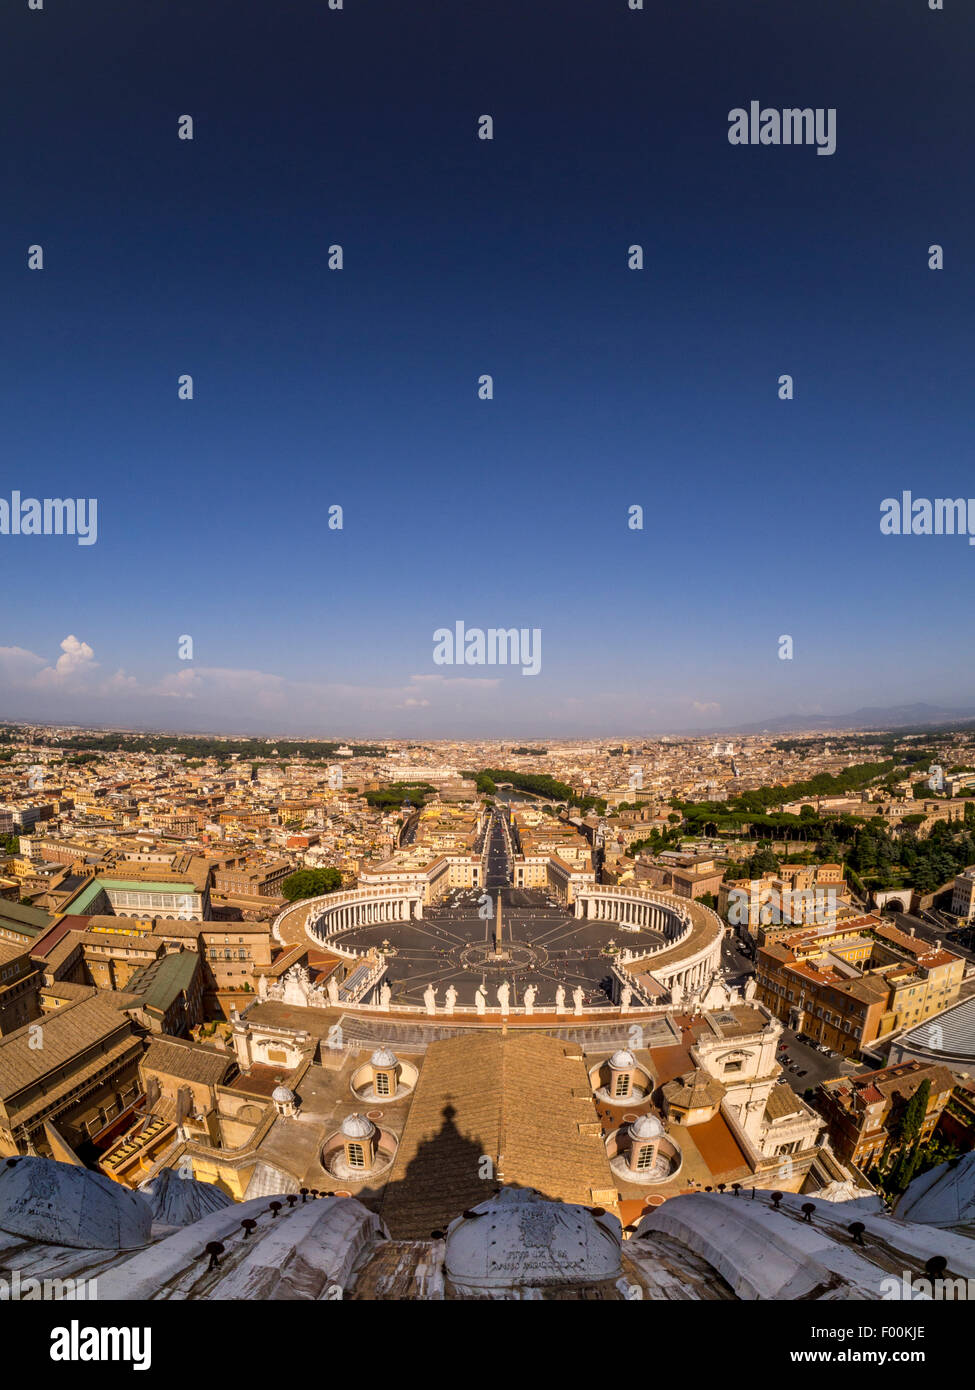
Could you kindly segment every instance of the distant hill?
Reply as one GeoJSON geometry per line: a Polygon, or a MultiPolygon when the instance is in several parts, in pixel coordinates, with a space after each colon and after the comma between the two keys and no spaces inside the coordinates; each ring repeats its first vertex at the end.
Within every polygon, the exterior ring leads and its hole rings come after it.
{"type": "Polygon", "coordinates": [[[975,720],[975,707],[952,709],[922,702],[888,707],[862,707],[846,715],[827,715],[791,714],[722,731],[740,734],[780,733],[807,730],[839,730],[890,729],[908,726],[929,726],[975,720]]]}

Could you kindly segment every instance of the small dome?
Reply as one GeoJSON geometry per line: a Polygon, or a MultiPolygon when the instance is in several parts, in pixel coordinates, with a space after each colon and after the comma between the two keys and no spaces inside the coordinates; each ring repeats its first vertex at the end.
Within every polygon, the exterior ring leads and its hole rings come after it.
{"type": "Polygon", "coordinates": [[[370,1061],[372,1066],[387,1068],[395,1066],[398,1060],[394,1052],[390,1049],[385,1047],[381,1047],[372,1054],[370,1061]]]}
{"type": "Polygon", "coordinates": [[[635,1067],[637,1064],[633,1053],[628,1050],[619,1050],[614,1053],[610,1059],[610,1066],[617,1069],[626,1069],[635,1067]]]}
{"type": "Polygon", "coordinates": [[[366,1138],[374,1134],[374,1125],[364,1116],[357,1113],[352,1113],[345,1118],[340,1127],[341,1134],[347,1138],[366,1138]]]}
{"type": "Polygon", "coordinates": [[[295,1094],[286,1086],[278,1085],[272,1093],[272,1100],[277,1103],[284,1104],[293,1103],[295,1099],[295,1094]]]}
{"type": "Polygon", "coordinates": [[[662,1137],[665,1133],[664,1127],[658,1117],[652,1114],[644,1114],[629,1126],[629,1132],[631,1137],[637,1140],[650,1140],[662,1137]]]}

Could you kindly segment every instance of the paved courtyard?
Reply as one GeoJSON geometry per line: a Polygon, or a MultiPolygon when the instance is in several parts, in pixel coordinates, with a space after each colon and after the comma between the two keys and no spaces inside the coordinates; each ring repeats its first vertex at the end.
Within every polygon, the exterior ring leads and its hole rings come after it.
{"type": "Polygon", "coordinates": [[[574,989],[582,987],[586,1006],[611,1005],[610,956],[603,952],[610,941],[632,950],[649,950],[661,944],[663,937],[653,930],[622,931],[611,923],[581,920],[539,891],[509,888],[487,890],[488,904],[479,890],[456,891],[436,907],[425,908],[423,920],[351,928],[330,938],[338,947],[381,948],[389,959],[388,977],[394,1001],[423,1007],[423,993],[430,983],[436,988],[438,1005],[442,1006],[447,986],[454,985],[458,1004],[473,1005],[476,988],[485,985],[489,1008],[497,1008],[497,988],[506,980],[510,986],[510,1006],[520,1006],[526,988],[535,985],[535,1010],[552,1010],[560,982],[570,1008],[574,989]],[[505,959],[493,960],[497,895],[502,901],[502,953],[505,959]],[[481,916],[491,906],[492,916],[481,916]]]}

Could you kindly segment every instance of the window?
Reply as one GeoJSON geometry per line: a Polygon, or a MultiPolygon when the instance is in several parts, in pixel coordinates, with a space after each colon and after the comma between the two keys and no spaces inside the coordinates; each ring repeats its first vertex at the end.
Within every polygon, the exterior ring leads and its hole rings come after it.
{"type": "Polygon", "coordinates": [[[378,1095],[390,1095],[390,1082],[389,1075],[384,1072],[378,1072],[375,1077],[375,1090],[378,1095]]]}
{"type": "Polygon", "coordinates": [[[641,1147],[637,1162],[638,1169],[643,1170],[649,1169],[652,1165],[654,1156],[654,1146],[649,1144],[641,1147]]]}
{"type": "Polygon", "coordinates": [[[741,1060],[740,1059],[727,1062],[724,1068],[724,1074],[741,1072],[743,1064],[741,1060]]]}
{"type": "Polygon", "coordinates": [[[619,1097],[624,1097],[628,1095],[630,1091],[630,1078],[628,1073],[621,1073],[616,1077],[615,1091],[615,1095],[619,1097]]]}
{"type": "Polygon", "coordinates": [[[347,1147],[347,1153],[349,1165],[353,1167],[365,1167],[365,1161],[363,1148],[361,1144],[357,1143],[349,1143],[347,1147]]]}

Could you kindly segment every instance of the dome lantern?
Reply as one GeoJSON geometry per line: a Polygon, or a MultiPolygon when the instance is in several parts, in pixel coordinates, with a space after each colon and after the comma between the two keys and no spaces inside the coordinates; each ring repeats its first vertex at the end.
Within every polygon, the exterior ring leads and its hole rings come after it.
{"type": "Polygon", "coordinates": [[[631,1097],[634,1091],[634,1073],[637,1069],[638,1064],[632,1052],[626,1049],[620,1049],[611,1056],[608,1063],[610,1074],[608,1089],[609,1095],[612,1099],[625,1099],[631,1097]]]}
{"type": "Polygon", "coordinates": [[[387,1047],[380,1047],[371,1055],[370,1064],[372,1072],[372,1087],[374,1095],[378,1098],[390,1098],[396,1095],[399,1063],[395,1053],[387,1047]]]}
{"type": "Polygon", "coordinates": [[[284,1084],[280,1084],[273,1090],[271,1099],[279,1116],[286,1117],[293,1117],[297,1114],[298,1102],[294,1092],[284,1084]]]}
{"type": "Polygon", "coordinates": [[[376,1128],[366,1117],[354,1111],[344,1119],[340,1127],[340,1133],[343,1140],[346,1162],[349,1168],[365,1172],[373,1167],[376,1142],[376,1128]]]}
{"type": "Polygon", "coordinates": [[[654,1169],[657,1162],[659,1142],[665,1135],[665,1129],[659,1118],[651,1113],[642,1115],[629,1125],[628,1132],[631,1141],[628,1158],[628,1166],[637,1173],[646,1173],[654,1169]]]}

